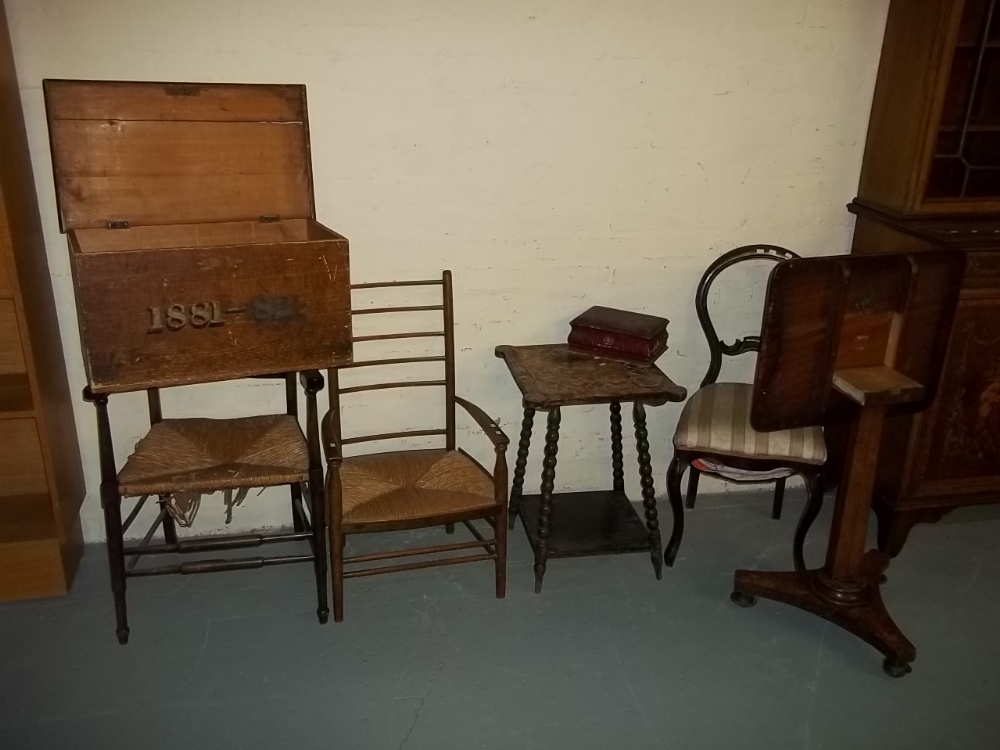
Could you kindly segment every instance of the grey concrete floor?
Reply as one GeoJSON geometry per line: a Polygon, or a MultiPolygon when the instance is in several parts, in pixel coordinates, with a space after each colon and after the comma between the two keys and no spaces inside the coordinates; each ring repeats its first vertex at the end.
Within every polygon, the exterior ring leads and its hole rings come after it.
{"type": "MultiPolygon", "coordinates": [[[[802,499],[790,492],[783,521],[771,522],[767,495],[705,497],[692,513],[678,563],[656,582],[647,555],[551,561],[541,596],[533,595],[530,553],[521,528],[512,535],[508,598],[494,600],[491,565],[485,563],[348,581],[344,624],[317,624],[311,568],[304,565],[236,573],[134,580],[129,587],[132,643],[117,646],[103,548],[88,549],[71,596],[63,599],[0,606],[0,749],[117,748],[554,748],[909,748],[1000,748],[1000,596],[1000,509],[962,509],[935,526],[917,527],[884,588],[885,602],[919,651],[913,674],[897,681],[883,675],[879,654],[841,630],[787,606],[762,601],[754,609],[740,610],[727,601],[734,568],[784,569],[790,566],[790,540],[802,499]]],[[[830,501],[807,547],[808,558],[820,562],[830,501]]]]}

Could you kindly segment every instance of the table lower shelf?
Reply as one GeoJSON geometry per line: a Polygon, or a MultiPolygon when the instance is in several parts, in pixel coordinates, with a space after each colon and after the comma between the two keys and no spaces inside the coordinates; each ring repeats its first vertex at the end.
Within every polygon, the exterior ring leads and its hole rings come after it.
{"type": "MultiPolygon", "coordinates": [[[[560,493],[553,495],[551,514],[549,518],[548,559],[556,558],[646,552],[651,550],[649,533],[633,505],[624,493],[608,490],[560,493]]],[[[533,550],[537,549],[540,495],[524,495],[519,502],[521,520],[533,550]]]]}

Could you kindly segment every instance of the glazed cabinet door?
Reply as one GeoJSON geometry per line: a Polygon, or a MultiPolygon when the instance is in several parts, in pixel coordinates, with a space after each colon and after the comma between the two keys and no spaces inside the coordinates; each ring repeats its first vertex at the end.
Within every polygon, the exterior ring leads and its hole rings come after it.
{"type": "MultiPolygon", "coordinates": [[[[920,461],[923,471],[917,487],[917,496],[978,495],[985,501],[1000,497],[1000,289],[987,292],[965,292],[957,310],[943,378],[935,404],[922,430],[920,461]]],[[[979,498],[968,497],[973,503],[979,498]]]]}

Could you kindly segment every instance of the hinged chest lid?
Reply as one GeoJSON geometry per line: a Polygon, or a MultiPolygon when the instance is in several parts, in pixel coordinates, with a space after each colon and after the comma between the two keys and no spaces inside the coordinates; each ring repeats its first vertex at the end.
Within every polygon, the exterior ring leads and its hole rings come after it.
{"type": "Polygon", "coordinates": [[[44,89],[60,224],[63,231],[127,222],[131,226],[258,220],[262,215],[284,218],[315,218],[305,90],[303,85],[275,85],[45,80],[44,89]]]}

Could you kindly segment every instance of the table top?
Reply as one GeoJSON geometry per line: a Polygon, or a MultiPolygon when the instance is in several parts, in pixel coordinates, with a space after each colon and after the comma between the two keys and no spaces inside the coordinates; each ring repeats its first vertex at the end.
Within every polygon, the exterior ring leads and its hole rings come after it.
{"type": "Polygon", "coordinates": [[[634,364],[573,351],[565,344],[517,346],[502,345],[496,348],[495,355],[505,361],[515,382],[522,393],[526,406],[543,410],[564,406],[637,401],[653,406],[682,401],[687,397],[686,389],[675,384],[655,365],[634,364]]]}

